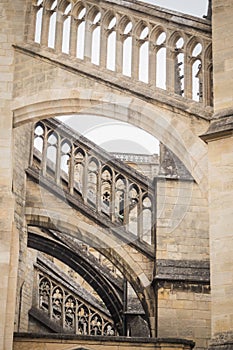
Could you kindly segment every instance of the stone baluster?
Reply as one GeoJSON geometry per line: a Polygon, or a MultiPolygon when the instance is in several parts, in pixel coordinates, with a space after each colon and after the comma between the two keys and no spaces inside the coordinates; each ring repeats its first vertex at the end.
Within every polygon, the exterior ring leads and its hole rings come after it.
{"type": "Polygon", "coordinates": [[[116,221],[115,214],[115,210],[116,190],[115,171],[112,171],[111,187],[110,202],[110,218],[112,222],[114,222],[116,221]]]}
{"type": "Polygon", "coordinates": [[[137,220],[137,226],[138,230],[137,234],[140,241],[141,240],[143,235],[143,211],[142,194],[142,189],[140,188],[139,196],[139,200],[137,206],[138,206],[137,211],[138,215],[137,220]]]}
{"type": "Polygon", "coordinates": [[[49,32],[50,18],[53,13],[53,11],[44,7],[44,9],[42,19],[42,24],[41,41],[41,45],[44,46],[48,47],[48,38],[49,32]]]}
{"type": "Polygon", "coordinates": [[[126,181],[125,186],[124,203],[124,218],[123,222],[125,226],[125,229],[128,230],[129,224],[129,182],[127,178],[126,181]]]}
{"type": "Polygon", "coordinates": [[[61,138],[60,134],[58,134],[57,147],[56,159],[55,170],[55,180],[57,185],[60,185],[61,169],[61,159],[62,155],[61,148],[61,138]]]}
{"type": "Polygon", "coordinates": [[[148,71],[149,79],[149,84],[153,85],[151,86],[156,86],[156,76],[157,62],[156,58],[157,52],[156,46],[153,41],[149,41],[149,73],[148,71]]]}
{"type": "Polygon", "coordinates": [[[48,129],[49,128],[45,127],[44,136],[44,141],[43,145],[42,156],[41,171],[43,176],[47,175],[46,174],[47,162],[47,156],[48,140],[48,129]]]}
{"type": "Polygon", "coordinates": [[[63,26],[65,18],[65,17],[60,9],[57,9],[56,22],[56,27],[55,44],[55,51],[58,53],[60,53],[62,50],[63,30],[63,26]]]}
{"type": "Polygon", "coordinates": [[[135,33],[132,37],[132,51],[131,72],[132,72],[131,75],[133,79],[138,80],[139,76],[139,57],[140,43],[139,39],[136,38],[135,33]]]}
{"type": "Polygon", "coordinates": [[[72,57],[76,57],[77,51],[77,33],[78,23],[82,23],[73,17],[75,16],[71,16],[71,21],[70,38],[70,54],[72,57]]]}
{"type": "Polygon", "coordinates": [[[88,181],[88,170],[89,158],[87,157],[85,157],[84,165],[83,178],[83,189],[82,193],[83,199],[85,204],[87,204],[87,197],[88,181]]]}
{"type": "Polygon", "coordinates": [[[71,195],[75,194],[74,193],[74,164],[75,160],[74,153],[74,144],[72,143],[70,152],[69,167],[69,175],[68,188],[71,195]]]}
{"type": "Polygon", "coordinates": [[[188,56],[188,53],[186,48],[184,56],[184,75],[185,79],[184,84],[184,97],[191,99],[192,99],[192,70],[191,57],[188,56]]]}
{"type": "Polygon", "coordinates": [[[97,170],[97,178],[96,195],[96,208],[98,213],[102,212],[101,211],[102,201],[102,167],[100,164],[97,170]]]}
{"type": "Polygon", "coordinates": [[[172,48],[171,47],[167,47],[166,50],[166,91],[174,93],[175,91],[175,84],[176,66],[176,55],[172,48]]]}
{"type": "Polygon", "coordinates": [[[119,16],[116,16],[116,24],[114,29],[116,32],[116,49],[115,66],[115,71],[118,73],[122,73],[123,55],[123,46],[122,35],[120,31],[119,24],[119,16]]]}
{"type": "Polygon", "coordinates": [[[84,58],[85,62],[91,62],[92,40],[92,22],[87,16],[85,28],[85,33],[84,50],[84,58]]]}
{"type": "Polygon", "coordinates": [[[36,27],[37,15],[38,11],[42,8],[42,4],[38,6],[37,4],[33,4],[31,8],[30,21],[28,33],[27,32],[27,37],[28,41],[34,41],[35,39],[35,33],[36,27]]]}
{"type": "Polygon", "coordinates": [[[108,31],[104,23],[102,22],[101,21],[100,37],[100,66],[104,68],[106,68],[107,64],[107,45],[108,35],[108,31]]]}

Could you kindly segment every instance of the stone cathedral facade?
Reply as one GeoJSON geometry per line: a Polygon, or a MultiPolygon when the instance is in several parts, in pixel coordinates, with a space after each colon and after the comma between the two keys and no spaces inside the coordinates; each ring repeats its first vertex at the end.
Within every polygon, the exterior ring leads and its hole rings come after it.
{"type": "Polygon", "coordinates": [[[233,147],[233,20],[233,3],[229,0],[211,0],[208,12],[202,19],[132,0],[0,0],[0,146],[1,198],[0,269],[1,273],[0,314],[0,350],[82,350],[166,349],[233,350],[233,147]],[[123,154],[117,155],[110,154],[63,123],[56,117],[63,116],[88,115],[106,117],[125,122],[140,128],[155,136],[160,142],[160,155],[151,156],[123,154]]]}

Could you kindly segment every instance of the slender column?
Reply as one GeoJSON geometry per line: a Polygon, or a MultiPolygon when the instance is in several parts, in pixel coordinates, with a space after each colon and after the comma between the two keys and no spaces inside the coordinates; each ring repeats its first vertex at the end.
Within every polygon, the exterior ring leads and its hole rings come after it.
{"type": "Polygon", "coordinates": [[[132,38],[132,51],[131,72],[132,72],[131,75],[133,79],[138,80],[139,76],[139,54],[140,44],[138,40],[134,35],[132,38]]]}
{"type": "Polygon", "coordinates": [[[68,186],[70,194],[73,195],[74,191],[74,145],[72,144],[71,148],[69,164],[69,179],[68,186]]]}
{"type": "Polygon", "coordinates": [[[154,43],[150,41],[149,44],[149,73],[148,71],[149,79],[149,84],[153,85],[151,86],[156,86],[156,65],[157,67],[156,52],[157,52],[155,47],[154,43]]]}
{"type": "Polygon", "coordinates": [[[127,231],[128,230],[129,222],[129,184],[127,179],[126,181],[125,187],[125,191],[124,208],[124,218],[123,222],[126,227],[127,231]]]}
{"type": "Polygon", "coordinates": [[[82,192],[84,203],[87,204],[87,195],[88,179],[88,167],[89,161],[87,157],[85,160],[84,166],[83,177],[83,190],[82,192]]]}
{"type": "Polygon", "coordinates": [[[115,222],[115,202],[116,190],[115,185],[116,187],[115,178],[115,173],[112,174],[111,192],[110,211],[110,218],[112,222],[115,222]]]}
{"type": "Polygon", "coordinates": [[[121,73],[122,73],[123,67],[123,39],[121,33],[119,31],[119,27],[117,31],[116,29],[116,56],[115,67],[116,72],[121,73]]]}
{"type": "Polygon", "coordinates": [[[175,54],[170,47],[167,47],[166,52],[166,90],[173,93],[175,92],[175,66],[176,64],[175,59],[176,55],[175,54]]]}
{"type": "Polygon", "coordinates": [[[54,11],[52,11],[48,9],[44,8],[42,20],[42,24],[41,41],[41,45],[46,46],[47,48],[48,44],[48,38],[49,30],[50,18],[53,12],[54,11]]]}
{"type": "Polygon", "coordinates": [[[185,52],[184,59],[184,75],[185,79],[184,84],[184,97],[191,99],[192,99],[192,67],[190,58],[188,58],[188,54],[189,53],[185,52]]]}
{"type": "Polygon", "coordinates": [[[101,213],[102,197],[101,189],[102,185],[102,171],[100,166],[99,169],[97,171],[97,179],[96,198],[96,202],[97,212],[101,213]]]}
{"type": "Polygon", "coordinates": [[[91,62],[91,58],[92,40],[92,22],[88,19],[86,20],[85,31],[85,36],[84,53],[84,60],[87,62],[91,62]]]}
{"type": "Polygon", "coordinates": [[[41,170],[43,176],[46,176],[47,158],[47,154],[48,142],[48,132],[47,128],[45,128],[45,132],[44,139],[42,155],[41,170]]]}
{"type": "Polygon", "coordinates": [[[62,51],[62,47],[63,33],[63,26],[64,20],[65,18],[60,10],[57,10],[56,21],[56,25],[55,42],[55,51],[58,53],[62,51]]]}
{"type": "Polygon", "coordinates": [[[139,207],[137,208],[138,214],[137,221],[138,235],[138,239],[141,240],[143,235],[143,212],[142,195],[141,190],[140,188],[139,201],[137,205],[139,207]]]}
{"type": "Polygon", "coordinates": [[[56,184],[59,185],[60,185],[61,169],[61,159],[62,155],[61,148],[61,140],[60,135],[58,135],[57,146],[56,162],[55,167],[55,174],[56,184]]]}
{"type": "Polygon", "coordinates": [[[207,59],[202,54],[202,91],[203,97],[202,99],[203,103],[205,106],[210,105],[210,83],[209,85],[210,79],[210,72],[209,72],[207,67],[208,65],[207,59]]]}
{"type": "Polygon", "coordinates": [[[70,55],[74,57],[76,57],[77,51],[77,21],[72,15],[71,17],[71,21],[70,38],[70,55]]]}
{"type": "Polygon", "coordinates": [[[37,13],[42,7],[42,5],[38,6],[35,4],[33,4],[31,8],[30,19],[30,23],[27,37],[28,41],[34,41],[35,37],[35,33],[36,23],[37,13]]]}
{"type": "Polygon", "coordinates": [[[100,33],[100,66],[104,68],[106,68],[107,62],[107,33],[108,33],[102,22],[100,33]]]}

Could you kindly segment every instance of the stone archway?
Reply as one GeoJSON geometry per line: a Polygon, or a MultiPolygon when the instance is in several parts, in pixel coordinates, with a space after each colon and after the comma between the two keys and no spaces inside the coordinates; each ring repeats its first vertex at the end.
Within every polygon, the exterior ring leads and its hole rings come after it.
{"type": "MultiPolygon", "coordinates": [[[[91,244],[91,242],[95,242],[95,247],[98,250],[121,271],[127,281],[131,284],[139,299],[145,312],[147,322],[151,331],[151,335],[154,335],[156,302],[153,288],[150,281],[140,265],[131,255],[127,249],[120,240],[116,240],[109,237],[108,229],[103,236],[103,230],[99,229],[96,225],[93,230],[90,230],[90,226],[83,222],[81,223],[79,219],[71,223],[68,217],[57,212],[51,211],[45,215],[44,209],[33,209],[27,208],[26,213],[27,226],[36,226],[40,228],[50,229],[54,230],[54,227],[64,235],[76,237],[87,244],[91,244]]],[[[43,236],[41,239],[41,246],[45,251],[49,254],[55,248],[49,247],[43,241],[43,236]]],[[[64,250],[65,261],[69,266],[69,256],[64,250]]],[[[32,240],[32,247],[36,247],[37,243],[34,244],[32,240]]],[[[57,257],[59,258],[59,248],[57,257]]],[[[113,309],[117,306],[112,305],[113,309]]],[[[38,237],[38,241],[40,241],[40,237],[38,237]]],[[[39,243],[37,247],[41,247],[39,243]]]]}
{"type": "Polygon", "coordinates": [[[151,134],[168,147],[183,163],[198,184],[205,188],[204,184],[207,172],[206,165],[207,149],[205,143],[199,138],[199,134],[203,133],[207,128],[209,123],[186,112],[182,112],[146,102],[137,98],[119,95],[111,91],[107,92],[99,93],[92,90],[82,89],[78,91],[68,91],[64,90],[58,98],[56,90],[45,91],[29,97],[20,98],[15,101],[14,108],[14,126],[16,127],[21,124],[46,118],[64,115],[79,114],[92,114],[107,117],[129,123],[146,131],[151,134]],[[50,101],[47,97],[49,93],[50,101]]]}

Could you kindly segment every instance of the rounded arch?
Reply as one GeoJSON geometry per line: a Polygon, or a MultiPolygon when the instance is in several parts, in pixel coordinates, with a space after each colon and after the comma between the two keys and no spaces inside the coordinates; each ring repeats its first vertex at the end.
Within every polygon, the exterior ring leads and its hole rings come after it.
{"type": "Polygon", "coordinates": [[[153,42],[153,43],[157,41],[157,40],[160,35],[160,34],[165,33],[167,37],[167,30],[163,27],[160,25],[158,25],[154,27],[150,33],[150,36],[149,37],[151,42],[153,42]]]}
{"type": "Polygon", "coordinates": [[[172,32],[170,36],[168,37],[167,42],[169,47],[175,47],[176,44],[178,40],[182,38],[184,41],[183,46],[182,44],[182,48],[184,48],[186,39],[185,35],[186,34],[179,30],[178,31],[172,32]]]}
{"type": "Polygon", "coordinates": [[[150,29],[150,25],[145,21],[141,20],[137,23],[136,24],[133,29],[133,34],[139,39],[142,32],[145,28],[148,28],[148,35],[149,37],[150,29]]]}
{"type": "MultiPolygon", "coordinates": [[[[206,180],[206,175],[207,171],[206,166],[207,148],[205,144],[193,130],[193,118],[196,118],[191,114],[179,113],[179,119],[176,111],[165,109],[161,106],[150,103],[136,97],[124,96],[113,93],[105,92],[102,96],[95,90],[89,90],[80,88],[79,91],[65,90],[58,96],[56,89],[49,91],[50,98],[48,101],[48,92],[44,90],[40,93],[26,97],[25,96],[17,100],[14,107],[14,127],[32,121],[49,118],[61,115],[82,114],[90,114],[102,116],[126,122],[142,129],[151,134],[168,147],[183,163],[198,184],[203,184],[202,190],[206,191],[206,185],[202,182],[206,180]]],[[[208,127],[206,122],[206,128],[208,127]]]]}
{"type": "MultiPolygon", "coordinates": [[[[203,52],[203,47],[204,47],[202,38],[196,37],[192,37],[186,42],[185,47],[185,49],[190,57],[194,57],[192,54],[193,51],[196,45],[200,44],[202,47],[201,56],[203,52]]],[[[199,55],[195,57],[196,58],[200,56],[199,55]]]]}
{"type": "MultiPolygon", "coordinates": [[[[132,23],[132,27],[130,31],[130,33],[132,33],[132,29],[134,26],[134,19],[129,16],[125,15],[119,20],[118,27],[118,28],[121,34],[124,34],[124,31],[126,27],[129,23],[132,23]]],[[[127,34],[129,34],[128,32],[127,34]]]]}
{"type": "Polygon", "coordinates": [[[97,14],[100,13],[102,17],[102,13],[101,10],[98,6],[94,5],[90,7],[87,12],[86,16],[87,20],[91,20],[89,21],[93,22],[97,14]]]}
{"type": "Polygon", "coordinates": [[[84,3],[82,1],[78,1],[80,2],[77,2],[73,5],[72,10],[71,12],[73,16],[77,17],[80,19],[82,18],[82,20],[85,16],[86,7],[84,3]],[[83,11],[83,16],[82,14],[81,18],[78,17],[79,16],[82,11],[83,11]]]}

